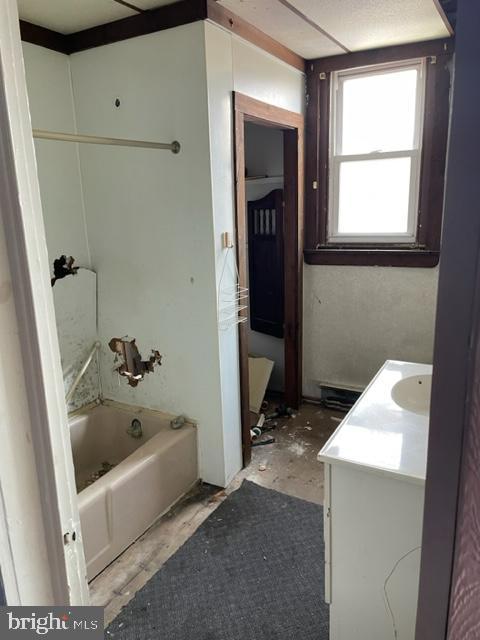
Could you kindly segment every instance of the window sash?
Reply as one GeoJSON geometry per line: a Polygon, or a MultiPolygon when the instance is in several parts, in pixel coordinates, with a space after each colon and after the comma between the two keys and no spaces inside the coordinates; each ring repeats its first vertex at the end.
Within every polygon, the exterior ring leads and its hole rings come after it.
{"type": "Polygon", "coordinates": [[[418,218],[419,183],[420,175],[421,154],[418,149],[390,152],[377,152],[366,154],[335,156],[331,159],[330,170],[330,213],[327,231],[327,239],[329,243],[355,243],[359,242],[390,243],[415,243],[418,218]],[[410,158],[411,163],[409,193],[409,200],[407,218],[407,231],[403,233],[355,233],[347,234],[338,232],[339,212],[340,168],[342,163],[370,160],[390,159],[391,158],[410,158]]]}
{"type": "Polygon", "coordinates": [[[377,244],[415,244],[417,236],[418,213],[424,113],[425,87],[425,71],[423,58],[398,63],[384,64],[332,73],[330,104],[330,115],[329,184],[328,218],[327,229],[327,242],[331,244],[366,243],[377,244]],[[343,155],[336,152],[341,147],[342,133],[343,82],[348,78],[366,76],[411,69],[418,69],[415,114],[415,124],[413,149],[389,151],[378,151],[362,154],[343,155]],[[340,173],[340,165],[345,162],[406,157],[411,159],[409,202],[407,218],[407,232],[390,234],[380,233],[361,233],[347,234],[338,232],[340,173]]]}

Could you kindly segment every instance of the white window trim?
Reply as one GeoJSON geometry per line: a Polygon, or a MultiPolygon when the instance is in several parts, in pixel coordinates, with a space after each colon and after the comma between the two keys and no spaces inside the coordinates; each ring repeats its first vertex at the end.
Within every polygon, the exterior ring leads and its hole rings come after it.
{"type": "Polygon", "coordinates": [[[331,77],[330,114],[329,177],[329,191],[327,237],[327,243],[335,244],[415,244],[417,237],[418,209],[420,183],[425,97],[425,58],[421,58],[398,62],[382,64],[333,72],[331,77]],[[413,149],[350,155],[343,155],[335,153],[342,135],[338,114],[341,110],[343,93],[339,88],[346,78],[385,73],[389,71],[407,70],[414,68],[419,70],[416,99],[414,145],[413,149]],[[410,191],[407,232],[390,234],[378,233],[367,233],[347,234],[338,232],[338,208],[339,172],[341,163],[350,161],[371,160],[396,157],[400,158],[411,157],[410,191]]]}

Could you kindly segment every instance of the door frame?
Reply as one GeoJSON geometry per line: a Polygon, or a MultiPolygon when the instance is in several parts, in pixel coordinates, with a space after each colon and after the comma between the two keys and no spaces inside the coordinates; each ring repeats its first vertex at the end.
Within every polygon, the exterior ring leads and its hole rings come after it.
{"type": "Polygon", "coordinates": [[[436,321],[427,469],[419,594],[416,629],[416,640],[457,640],[475,635],[480,619],[477,596],[479,583],[478,528],[473,515],[480,500],[478,477],[478,461],[480,457],[480,408],[479,388],[480,366],[480,217],[478,212],[480,159],[478,152],[480,117],[480,87],[472,79],[480,54],[478,27],[480,23],[480,4],[464,1],[459,3],[456,26],[453,93],[448,153],[436,321]]]}
{"type": "MultiPolygon", "coordinates": [[[[303,289],[304,149],[304,116],[300,114],[252,98],[237,92],[233,92],[234,126],[234,153],[237,257],[240,287],[247,287],[247,238],[245,176],[245,122],[283,129],[284,165],[284,262],[285,286],[284,340],[285,350],[285,402],[291,407],[298,408],[302,395],[302,341],[303,289]]],[[[243,461],[244,467],[251,461],[248,359],[248,326],[246,321],[239,325],[239,359],[243,461]]],[[[248,310],[244,310],[244,315],[248,315],[248,310]]]]}
{"type": "Polygon", "coordinates": [[[67,414],[41,204],[16,0],[4,0],[0,5],[0,246],[0,271],[2,286],[2,332],[0,336],[1,366],[0,402],[2,406],[2,447],[0,471],[0,560],[3,585],[8,605],[88,605],[89,598],[67,414]]]}

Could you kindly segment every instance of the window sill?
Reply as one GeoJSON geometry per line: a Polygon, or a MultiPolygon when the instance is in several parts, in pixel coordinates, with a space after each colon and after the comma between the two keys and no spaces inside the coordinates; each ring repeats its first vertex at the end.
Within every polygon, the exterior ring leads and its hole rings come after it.
{"type": "Polygon", "coordinates": [[[438,266],[440,251],[434,251],[414,249],[360,248],[330,248],[324,248],[304,251],[304,259],[307,264],[316,265],[334,265],[367,266],[406,267],[429,268],[438,266]]]}

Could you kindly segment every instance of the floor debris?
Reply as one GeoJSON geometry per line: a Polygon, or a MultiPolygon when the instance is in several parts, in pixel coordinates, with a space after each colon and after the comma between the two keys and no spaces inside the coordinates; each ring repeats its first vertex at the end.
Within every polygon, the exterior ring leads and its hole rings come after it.
{"type": "Polygon", "coordinates": [[[226,494],[225,490],[221,490],[216,493],[212,496],[210,498],[208,501],[210,503],[219,502],[223,500],[226,496],[226,494]]]}
{"type": "Polygon", "coordinates": [[[85,482],[82,488],[85,488],[91,485],[111,470],[116,466],[116,463],[111,463],[107,461],[103,461],[101,467],[101,468],[93,472],[85,482]]]}
{"type": "Polygon", "coordinates": [[[268,436],[264,438],[260,440],[261,439],[254,438],[252,441],[252,447],[262,446],[272,444],[276,443],[275,442],[275,438],[271,436],[268,436]]]}
{"type": "Polygon", "coordinates": [[[301,444],[298,442],[293,442],[288,448],[288,450],[298,456],[302,456],[305,452],[305,447],[301,444]]]}

